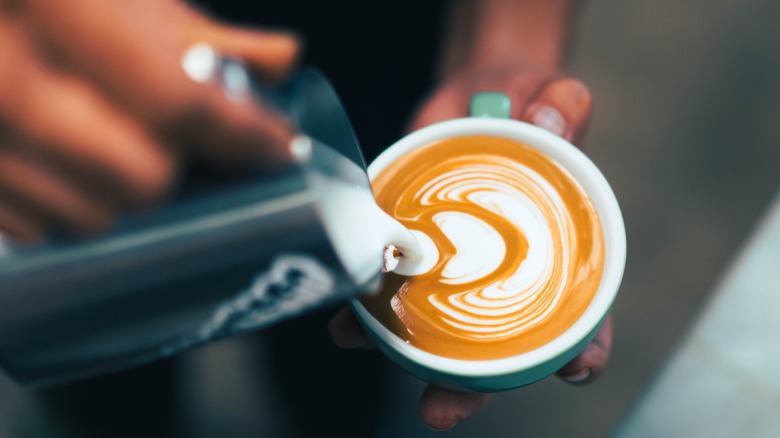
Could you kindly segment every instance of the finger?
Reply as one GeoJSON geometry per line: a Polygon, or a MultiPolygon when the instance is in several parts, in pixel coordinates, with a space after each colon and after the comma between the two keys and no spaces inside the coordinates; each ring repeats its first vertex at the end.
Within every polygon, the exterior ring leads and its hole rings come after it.
{"type": "Polygon", "coordinates": [[[13,214],[26,213],[21,219],[29,220],[37,230],[42,225],[48,228],[63,227],[83,233],[92,233],[104,230],[110,223],[113,214],[107,203],[90,198],[50,170],[34,162],[7,151],[0,151],[0,196],[6,205],[12,205],[18,207],[12,212],[8,212],[8,221],[14,223],[20,222],[9,215],[13,214]]]}
{"type": "Polygon", "coordinates": [[[302,42],[299,36],[290,32],[272,32],[240,28],[221,24],[201,16],[192,18],[190,41],[196,42],[201,41],[210,44],[219,52],[225,55],[238,58],[248,65],[257,76],[266,81],[277,82],[288,76],[297,65],[300,56],[302,42]]]}
{"type": "Polygon", "coordinates": [[[28,79],[20,83],[10,95],[10,102],[19,102],[5,111],[18,140],[15,146],[24,145],[23,153],[33,157],[74,181],[82,180],[84,189],[109,194],[119,202],[131,205],[145,205],[160,199],[171,187],[176,172],[173,158],[168,151],[149,137],[134,121],[108,103],[89,86],[81,82],[47,73],[40,68],[28,68],[28,79]]]}
{"type": "Polygon", "coordinates": [[[535,93],[543,84],[543,77],[535,68],[528,67],[520,73],[513,69],[490,71],[485,72],[476,77],[466,74],[450,81],[446,87],[438,91],[418,112],[411,126],[412,131],[437,122],[449,119],[468,116],[470,100],[474,93],[496,91],[506,94],[511,99],[510,117],[514,119],[522,119],[524,113],[535,93]]]}
{"type": "Polygon", "coordinates": [[[78,1],[39,9],[43,26],[39,29],[49,46],[61,52],[61,57],[67,59],[70,71],[88,77],[103,89],[119,107],[125,108],[170,145],[192,148],[201,155],[220,164],[274,166],[292,161],[288,146],[294,134],[292,124],[271,110],[260,108],[251,101],[236,102],[228,98],[219,86],[213,84],[195,83],[186,76],[180,65],[180,58],[192,42],[188,25],[192,12],[180,3],[139,0],[132,2],[102,2],[78,1]],[[98,41],[93,35],[102,35],[98,41]]]}
{"type": "Polygon", "coordinates": [[[286,166],[294,160],[290,147],[296,131],[291,121],[269,108],[262,107],[248,102],[238,103],[231,101],[221,94],[183,106],[178,115],[166,118],[171,121],[164,130],[166,138],[173,142],[178,141],[192,148],[193,155],[217,166],[244,167],[257,167],[271,170],[286,166]]]}
{"type": "Polygon", "coordinates": [[[521,116],[521,120],[537,125],[575,144],[580,144],[587,130],[592,110],[592,100],[590,92],[581,81],[571,78],[558,78],[547,83],[533,100],[529,103],[521,116]]]}
{"type": "Polygon", "coordinates": [[[33,55],[37,50],[29,40],[23,38],[10,27],[0,40],[0,51],[14,68],[0,68],[0,120],[4,125],[4,147],[17,147],[15,153],[26,156],[44,164],[70,181],[80,181],[84,190],[109,193],[119,202],[145,202],[158,197],[167,189],[173,176],[172,161],[134,122],[110,104],[92,88],[85,83],[52,71],[33,55]]]}
{"type": "Polygon", "coordinates": [[[369,344],[369,338],[362,326],[350,308],[344,307],[337,312],[329,321],[328,328],[330,334],[335,345],[341,348],[350,349],[364,347],[369,344]]]}
{"type": "Polygon", "coordinates": [[[458,422],[469,418],[484,408],[493,396],[488,394],[457,392],[429,385],[425,388],[420,402],[419,411],[422,418],[429,427],[438,430],[445,430],[454,427],[458,422]]]}
{"type": "Polygon", "coordinates": [[[0,197],[0,246],[3,239],[7,238],[16,242],[26,244],[38,242],[43,238],[45,226],[39,221],[30,215],[22,214],[9,204],[9,201],[0,197]]]}
{"type": "Polygon", "coordinates": [[[607,318],[599,331],[591,343],[587,346],[583,352],[557,372],[557,375],[567,382],[576,385],[583,385],[591,383],[598,379],[603,373],[607,367],[612,344],[613,334],[613,329],[612,318],[610,314],[607,318]]]}
{"type": "Polygon", "coordinates": [[[449,86],[432,95],[434,96],[422,106],[413,117],[411,123],[407,129],[407,132],[413,132],[429,125],[446,120],[468,116],[468,101],[469,97],[465,95],[461,88],[456,86],[449,86]]]}

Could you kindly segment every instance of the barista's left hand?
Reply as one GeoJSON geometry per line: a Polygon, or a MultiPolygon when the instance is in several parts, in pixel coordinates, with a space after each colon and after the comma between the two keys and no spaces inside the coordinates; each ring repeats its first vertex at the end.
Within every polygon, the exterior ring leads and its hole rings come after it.
{"type": "MultiPolygon", "coordinates": [[[[409,125],[411,132],[430,124],[449,119],[468,116],[469,101],[473,94],[483,91],[501,91],[510,97],[512,104],[511,117],[538,125],[579,146],[588,127],[591,111],[591,95],[586,86],[578,80],[564,75],[555,70],[537,65],[515,65],[489,71],[466,71],[451,77],[430,95],[420,107],[409,125]]],[[[423,419],[432,429],[447,430],[481,410],[490,400],[491,394],[462,393],[443,389],[429,384],[421,397],[420,412],[423,419]]],[[[595,381],[607,367],[612,341],[612,320],[609,316],[601,330],[581,354],[558,371],[557,376],[574,385],[583,385],[595,381]]],[[[367,345],[369,341],[361,326],[350,309],[343,309],[331,319],[329,329],[335,343],[342,348],[355,348],[367,345]]]]}

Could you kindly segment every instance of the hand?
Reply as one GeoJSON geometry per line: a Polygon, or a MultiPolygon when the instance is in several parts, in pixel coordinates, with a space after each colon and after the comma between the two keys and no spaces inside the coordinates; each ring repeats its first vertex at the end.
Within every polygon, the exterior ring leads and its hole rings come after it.
{"type": "MultiPolygon", "coordinates": [[[[469,101],[473,94],[483,91],[501,91],[510,97],[512,104],[511,117],[538,125],[576,144],[580,144],[587,128],[591,112],[591,96],[584,84],[555,70],[535,65],[518,65],[489,71],[465,72],[452,77],[437,89],[420,107],[410,125],[410,131],[448,119],[468,116],[469,101]]],[[[481,410],[490,400],[491,394],[461,393],[429,385],[423,393],[420,403],[420,414],[429,427],[442,430],[450,428],[481,410]]],[[[580,355],[558,371],[558,376],[573,385],[583,385],[595,381],[606,368],[612,341],[612,321],[609,317],[595,338],[580,355]]],[[[329,329],[335,343],[342,348],[354,348],[366,345],[369,341],[362,327],[350,310],[345,308],[338,312],[331,321],[329,329]]]]}
{"type": "Polygon", "coordinates": [[[266,80],[279,80],[294,67],[299,44],[293,35],[236,29],[215,23],[175,0],[68,0],[0,0],[0,232],[19,242],[34,242],[55,228],[91,234],[106,228],[117,214],[153,204],[171,190],[184,163],[194,160],[226,166],[275,166],[290,160],[287,146],[294,133],[291,124],[279,114],[251,102],[229,100],[217,85],[197,83],[185,76],[180,64],[185,49],[196,42],[206,42],[222,52],[242,58],[266,80]]]}
{"type": "Polygon", "coordinates": [[[501,91],[511,99],[511,118],[528,122],[544,128],[576,145],[580,146],[588,127],[591,114],[592,104],[590,92],[583,83],[552,68],[533,63],[483,70],[462,72],[454,75],[438,88],[433,93],[418,109],[410,124],[408,131],[413,131],[437,122],[469,115],[469,102],[472,95],[482,91],[501,91]]]}

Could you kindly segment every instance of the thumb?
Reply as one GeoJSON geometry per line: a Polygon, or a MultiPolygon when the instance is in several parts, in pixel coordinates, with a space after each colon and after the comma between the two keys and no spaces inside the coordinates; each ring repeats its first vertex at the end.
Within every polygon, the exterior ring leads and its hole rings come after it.
{"type": "Polygon", "coordinates": [[[237,27],[226,25],[203,18],[193,23],[190,34],[191,42],[202,41],[210,44],[220,53],[240,59],[261,79],[272,82],[277,82],[285,78],[295,69],[300,56],[302,43],[301,39],[297,34],[287,31],[267,31],[237,27]]]}
{"type": "Polygon", "coordinates": [[[591,93],[581,81],[571,78],[560,78],[548,82],[534,99],[528,105],[521,118],[522,120],[539,126],[577,145],[581,142],[589,124],[592,107],[591,93]]]}

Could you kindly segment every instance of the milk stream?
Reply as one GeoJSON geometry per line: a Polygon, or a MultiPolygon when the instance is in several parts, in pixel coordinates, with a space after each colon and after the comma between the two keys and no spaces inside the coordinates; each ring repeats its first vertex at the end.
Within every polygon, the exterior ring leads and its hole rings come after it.
{"type": "Polygon", "coordinates": [[[384,268],[383,250],[390,245],[396,247],[401,253],[395,273],[423,272],[435,265],[438,255],[435,246],[426,235],[419,241],[420,234],[409,230],[395,219],[383,211],[376,203],[373,195],[369,189],[328,178],[323,178],[317,182],[322,189],[321,193],[324,198],[322,203],[324,222],[331,238],[335,249],[347,271],[358,284],[368,280],[384,268]]]}

